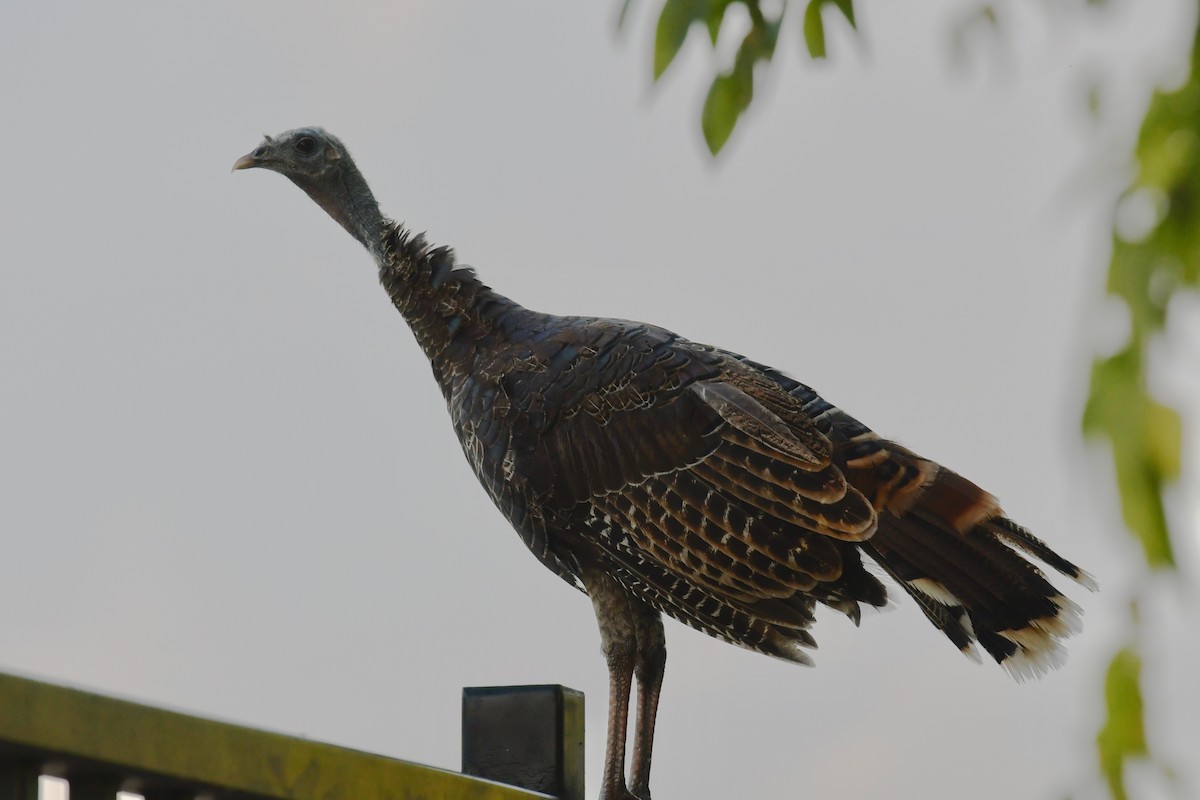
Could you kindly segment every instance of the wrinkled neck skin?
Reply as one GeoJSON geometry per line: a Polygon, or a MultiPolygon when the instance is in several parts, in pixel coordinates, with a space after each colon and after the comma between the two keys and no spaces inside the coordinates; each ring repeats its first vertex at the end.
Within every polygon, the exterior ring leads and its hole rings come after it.
{"type": "Polygon", "coordinates": [[[382,215],[364,177],[351,165],[347,164],[327,180],[311,183],[293,181],[371,253],[379,269],[379,279],[396,308],[403,314],[445,391],[452,376],[464,371],[478,343],[496,332],[497,327],[524,309],[483,285],[470,269],[456,267],[453,250],[429,245],[421,234],[415,236],[382,215]]]}
{"type": "Polygon", "coordinates": [[[352,167],[336,172],[327,182],[313,183],[292,178],[293,182],[302,189],[336,221],[367,249],[378,260],[382,254],[382,242],[392,225],[384,218],[373,195],[361,173],[352,167]]]}

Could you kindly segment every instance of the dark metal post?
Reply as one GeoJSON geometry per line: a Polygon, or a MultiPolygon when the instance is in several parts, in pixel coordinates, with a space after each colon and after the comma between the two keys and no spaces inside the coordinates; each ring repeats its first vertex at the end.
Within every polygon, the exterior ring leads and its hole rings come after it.
{"type": "Polygon", "coordinates": [[[584,800],[584,697],[581,692],[558,685],[506,687],[468,687],[463,690],[462,772],[570,800],[584,800]]]}
{"type": "Polygon", "coordinates": [[[123,781],[118,774],[89,772],[75,774],[68,774],[69,794],[71,800],[116,800],[117,794],[121,789],[123,781]]]}
{"type": "Polygon", "coordinates": [[[197,792],[190,789],[174,787],[155,787],[153,788],[145,788],[140,792],[145,800],[194,800],[197,796],[197,792]]]}
{"type": "Polygon", "coordinates": [[[0,761],[0,800],[38,800],[39,792],[39,777],[40,771],[37,763],[31,760],[21,759],[8,760],[0,761]]]}

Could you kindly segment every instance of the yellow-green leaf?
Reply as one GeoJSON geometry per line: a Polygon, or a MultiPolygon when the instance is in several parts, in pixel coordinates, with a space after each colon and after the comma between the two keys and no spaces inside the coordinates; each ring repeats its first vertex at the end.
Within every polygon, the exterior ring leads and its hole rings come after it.
{"type": "Polygon", "coordinates": [[[706,143],[713,155],[717,154],[727,141],[732,132],[742,108],[739,81],[733,72],[718,75],[714,80],[704,103],[701,124],[706,143]]]}
{"type": "Polygon", "coordinates": [[[815,59],[822,59],[826,57],[825,36],[821,10],[825,0],[810,0],[805,10],[803,26],[805,42],[810,56],[815,59]]]}
{"type": "Polygon", "coordinates": [[[666,0],[660,14],[656,30],[654,60],[654,80],[659,79],[673,61],[681,48],[693,22],[706,19],[709,8],[709,0],[666,0]]]}
{"type": "Polygon", "coordinates": [[[854,13],[852,0],[830,0],[843,14],[852,28],[857,29],[854,13]]]}
{"type": "Polygon", "coordinates": [[[709,32],[711,43],[715,46],[718,40],[725,13],[732,0],[713,0],[709,3],[709,7],[705,21],[709,32]]]}
{"type": "Polygon", "coordinates": [[[1152,465],[1165,480],[1171,480],[1177,478],[1180,472],[1182,432],[1182,423],[1177,411],[1164,405],[1151,401],[1147,409],[1147,454],[1152,465]]]}
{"type": "Polygon", "coordinates": [[[1097,738],[1101,768],[1114,800],[1128,800],[1124,784],[1124,766],[1130,758],[1146,756],[1147,752],[1144,725],[1143,701],[1140,689],[1141,658],[1133,648],[1127,646],[1115,655],[1107,670],[1105,681],[1106,720],[1097,738]]]}
{"type": "Polygon", "coordinates": [[[1178,413],[1155,400],[1146,392],[1141,375],[1142,368],[1138,350],[1132,342],[1125,350],[1109,358],[1096,361],[1093,365],[1088,399],[1083,418],[1085,432],[1106,437],[1111,443],[1123,517],[1127,526],[1140,542],[1147,562],[1153,567],[1171,567],[1175,564],[1163,500],[1164,486],[1178,474],[1181,430],[1178,413]]]}

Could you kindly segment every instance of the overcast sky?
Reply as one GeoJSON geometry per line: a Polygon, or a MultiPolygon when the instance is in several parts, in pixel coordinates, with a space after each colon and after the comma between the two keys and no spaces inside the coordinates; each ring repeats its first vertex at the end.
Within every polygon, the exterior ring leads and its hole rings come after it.
{"type": "MultiPolygon", "coordinates": [[[[708,159],[696,121],[716,61],[698,31],[659,86],[649,85],[655,3],[635,3],[625,32],[614,31],[619,1],[252,3],[3,3],[0,7],[3,188],[0,192],[0,590],[0,669],[445,767],[459,767],[459,691],[469,685],[562,683],[588,693],[588,794],[598,791],[607,679],[590,604],[535,561],[474,482],[418,347],[376,283],[369,255],[279,175],[228,171],[264,134],[319,123],[347,142],[387,212],[457,250],[491,285],[534,309],[645,319],[786,369],[876,429],[970,477],[1000,497],[1009,513],[1098,576],[1103,592],[1070,591],[1087,613],[1066,668],[1039,682],[1018,686],[1001,669],[964,660],[906,599],[855,628],[837,613],[819,618],[815,670],[734,649],[672,623],[652,786],[657,799],[755,797],[943,799],[1098,797],[1093,751],[1105,657],[1120,642],[1138,548],[1121,537],[1109,466],[1080,445],[1078,420],[1090,354],[1121,316],[1101,303],[1107,221],[1146,85],[1177,70],[1191,20],[1179,1],[1114,2],[1106,16],[1064,13],[1052,4],[1020,3],[1000,47],[981,38],[965,71],[952,66],[949,26],[967,2],[863,2],[857,41],[831,19],[830,63],[815,66],[801,55],[799,4],[785,26],[774,66],[719,162],[708,159]],[[1085,89],[1095,79],[1112,89],[1098,125],[1086,117],[1085,89]]],[[[1152,609],[1150,702],[1161,749],[1195,791],[1200,643],[1170,589],[1152,609]]],[[[1194,404],[1194,385],[1164,369],[1163,390],[1194,404]]],[[[1179,491],[1178,519],[1196,520],[1195,492],[1179,491]]],[[[1160,353],[1168,363],[1200,354],[1193,348],[1160,353]]]]}

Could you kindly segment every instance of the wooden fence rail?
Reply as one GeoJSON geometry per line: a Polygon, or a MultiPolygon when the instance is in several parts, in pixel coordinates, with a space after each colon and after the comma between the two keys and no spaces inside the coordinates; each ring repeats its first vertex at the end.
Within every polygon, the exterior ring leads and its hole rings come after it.
{"type": "Polygon", "coordinates": [[[68,780],[71,800],[114,800],[118,792],[133,792],[151,800],[477,800],[583,799],[583,696],[561,686],[500,687],[463,691],[463,766],[468,775],[289,736],[201,718],[10,675],[0,674],[0,800],[38,800],[38,776],[49,775],[68,780]]]}

